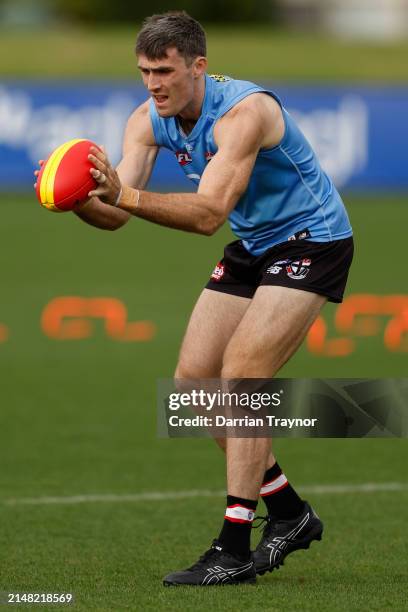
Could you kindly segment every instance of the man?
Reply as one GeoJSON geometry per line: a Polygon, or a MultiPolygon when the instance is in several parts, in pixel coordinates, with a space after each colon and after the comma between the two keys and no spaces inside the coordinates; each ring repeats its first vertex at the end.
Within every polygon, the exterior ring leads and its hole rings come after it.
{"type": "MultiPolygon", "coordinates": [[[[151,98],[135,110],[128,122],[124,138],[123,157],[115,172],[105,153],[92,147],[89,157],[98,187],[89,194],[90,200],[75,211],[85,222],[103,229],[118,229],[134,216],[175,229],[212,235],[227,219],[239,239],[226,247],[224,257],[217,265],[192,314],[181,348],[176,378],[272,378],[297,349],[326,301],[341,302],[353,251],[352,232],[341,198],[318,162],[310,146],[276,95],[255,84],[207,74],[205,33],[200,25],[185,13],[174,12],[147,18],[138,37],[136,51],[143,80],[151,98]],[[144,191],[160,146],[175,151],[187,175],[198,185],[197,194],[161,194],[144,191]]],[[[262,438],[229,438],[218,443],[226,450],[228,490],[227,508],[221,533],[210,549],[190,569],[167,575],[163,584],[212,585],[222,583],[255,582],[256,576],[280,566],[287,554],[321,538],[323,525],[308,503],[300,499],[287,480],[271,452],[270,440],[262,438]],[[253,556],[250,552],[251,526],[260,493],[268,511],[263,537],[253,556]]]]}

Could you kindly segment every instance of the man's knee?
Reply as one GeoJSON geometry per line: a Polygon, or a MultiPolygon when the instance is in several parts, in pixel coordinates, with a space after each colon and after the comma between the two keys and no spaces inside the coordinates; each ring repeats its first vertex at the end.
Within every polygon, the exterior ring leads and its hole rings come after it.
{"type": "Polygon", "coordinates": [[[227,347],[223,357],[221,376],[224,379],[244,378],[250,376],[249,372],[251,368],[251,363],[252,359],[250,347],[246,346],[244,347],[240,342],[235,342],[233,338],[227,347]]]}
{"type": "Polygon", "coordinates": [[[233,356],[231,356],[224,359],[221,375],[221,379],[230,379],[243,378],[250,377],[250,371],[252,370],[250,362],[245,358],[238,359],[233,356]]]}
{"type": "Polygon", "coordinates": [[[177,365],[174,376],[175,379],[194,379],[217,378],[220,376],[220,371],[211,364],[207,364],[192,362],[187,362],[180,360],[177,365]]]}
{"type": "Polygon", "coordinates": [[[221,378],[226,379],[249,378],[271,378],[276,374],[280,366],[278,356],[274,356],[269,352],[264,354],[260,351],[246,351],[240,350],[234,351],[229,348],[224,357],[221,374],[221,378]]]}
{"type": "Polygon", "coordinates": [[[187,364],[182,363],[184,362],[179,361],[177,364],[174,375],[174,377],[177,381],[177,379],[193,378],[192,373],[192,368],[187,364]]]}
{"type": "Polygon", "coordinates": [[[252,367],[244,362],[242,363],[234,363],[228,362],[223,365],[221,376],[222,379],[235,379],[248,378],[253,377],[253,367],[252,367]]]}

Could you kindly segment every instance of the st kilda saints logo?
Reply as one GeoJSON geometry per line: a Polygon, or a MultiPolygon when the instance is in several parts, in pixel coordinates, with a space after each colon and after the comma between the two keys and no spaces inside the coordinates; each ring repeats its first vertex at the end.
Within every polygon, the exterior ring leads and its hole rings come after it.
{"type": "Polygon", "coordinates": [[[309,272],[311,263],[311,259],[305,258],[304,259],[293,261],[289,263],[286,267],[287,274],[291,279],[299,280],[305,278],[309,272]]]}

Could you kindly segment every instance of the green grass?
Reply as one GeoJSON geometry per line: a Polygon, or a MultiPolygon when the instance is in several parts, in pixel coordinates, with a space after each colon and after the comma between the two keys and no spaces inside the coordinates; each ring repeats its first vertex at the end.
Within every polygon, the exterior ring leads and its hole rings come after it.
{"type": "MultiPolygon", "coordinates": [[[[167,589],[161,586],[161,577],[170,570],[188,566],[208,543],[209,537],[219,525],[224,501],[219,498],[170,502],[161,503],[149,508],[141,504],[115,504],[49,507],[14,509],[12,523],[7,523],[3,529],[9,554],[6,573],[2,572],[2,582],[25,589],[75,592],[76,598],[75,610],[201,610],[307,610],[311,611],[344,610],[402,610],[406,599],[407,546],[401,537],[404,532],[404,506],[408,501],[407,493],[391,497],[384,492],[373,497],[349,495],[333,498],[316,496],[313,500],[325,522],[325,538],[306,552],[300,552],[288,558],[283,568],[258,580],[258,585],[199,590],[185,588],[167,589]],[[175,514],[173,520],[168,518],[169,509],[175,514]],[[192,522],[201,509],[200,520],[192,522]]],[[[371,450],[385,450],[384,445],[372,445],[371,450]]],[[[371,468],[361,473],[362,478],[372,475],[371,468]]],[[[311,469],[319,469],[319,464],[311,463],[311,469]]]]}
{"type": "MultiPolygon", "coordinates": [[[[89,503],[74,505],[11,506],[4,502],[10,498],[201,489],[221,490],[224,486],[223,458],[208,440],[163,440],[156,437],[155,385],[158,378],[171,376],[184,326],[194,301],[230,235],[226,228],[211,239],[175,232],[134,219],[120,232],[104,233],[82,224],[71,215],[54,215],[40,208],[32,195],[2,195],[1,245],[4,259],[0,321],[10,329],[9,340],[0,346],[1,396],[0,429],[1,466],[0,479],[0,590],[71,591],[76,594],[76,610],[277,610],[403,610],[407,599],[406,491],[357,494],[314,494],[309,497],[326,523],[325,540],[289,558],[283,569],[259,580],[257,586],[209,590],[163,589],[160,578],[167,572],[188,565],[205,549],[219,528],[224,504],[222,497],[143,503],[89,503]],[[149,343],[125,343],[107,339],[100,322],[90,339],[58,341],[45,337],[39,323],[43,306],[56,295],[113,296],[127,304],[130,320],[151,319],[157,326],[157,336],[149,343]]],[[[406,481],[407,440],[279,440],[275,442],[276,453],[294,485],[406,481]]],[[[348,292],[407,293],[406,279],[398,264],[405,261],[404,232],[408,222],[406,197],[346,197],[356,236],[357,250],[348,292]]],[[[359,339],[355,353],[347,358],[319,358],[302,349],[281,373],[293,377],[382,377],[407,376],[407,353],[386,353],[380,336],[359,339]]],[[[325,318],[330,321],[334,307],[327,307],[325,318]]]]}
{"type": "MultiPolygon", "coordinates": [[[[237,77],[299,82],[345,82],[362,83],[376,81],[387,83],[407,83],[406,57],[408,52],[408,42],[381,44],[352,41],[342,41],[314,32],[309,33],[287,32],[264,27],[234,28],[212,26],[208,28],[209,71],[225,73],[237,77]]],[[[79,78],[94,79],[107,77],[117,79],[139,77],[133,51],[138,28],[137,24],[131,27],[100,28],[96,29],[68,28],[41,30],[2,30],[0,38],[0,76],[12,78],[79,78]]]]}

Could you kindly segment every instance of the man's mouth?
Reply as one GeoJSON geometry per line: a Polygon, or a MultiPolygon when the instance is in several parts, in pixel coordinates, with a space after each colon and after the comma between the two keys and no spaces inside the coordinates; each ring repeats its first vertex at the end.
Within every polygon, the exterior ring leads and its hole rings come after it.
{"type": "Polygon", "coordinates": [[[161,104],[167,101],[168,97],[169,96],[159,95],[155,95],[154,97],[157,103],[160,104],[161,104]]]}

